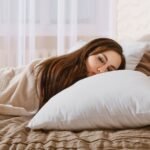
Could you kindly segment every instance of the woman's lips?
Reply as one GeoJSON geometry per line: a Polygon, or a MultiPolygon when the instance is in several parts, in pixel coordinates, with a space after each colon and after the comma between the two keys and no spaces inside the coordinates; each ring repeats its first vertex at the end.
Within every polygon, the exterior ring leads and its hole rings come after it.
{"type": "Polygon", "coordinates": [[[90,72],[89,75],[90,76],[96,75],[96,73],[94,72],[90,72]]]}

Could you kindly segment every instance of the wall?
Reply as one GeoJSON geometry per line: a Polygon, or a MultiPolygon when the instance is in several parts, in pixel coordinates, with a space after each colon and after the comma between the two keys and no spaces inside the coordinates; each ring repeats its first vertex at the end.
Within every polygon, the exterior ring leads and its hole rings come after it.
{"type": "Polygon", "coordinates": [[[135,40],[144,39],[148,37],[150,41],[150,0],[118,0],[117,3],[117,39],[122,40],[135,40]]]}

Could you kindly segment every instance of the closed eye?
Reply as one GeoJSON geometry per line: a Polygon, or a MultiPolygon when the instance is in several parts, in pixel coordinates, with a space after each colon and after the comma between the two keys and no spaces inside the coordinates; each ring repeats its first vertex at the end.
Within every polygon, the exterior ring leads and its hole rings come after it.
{"type": "Polygon", "coordinates": [[[105,59],[100,56],[98,56],[98,60],[102,63],[105,64],[107,62],[104,60],[105,59]]]}

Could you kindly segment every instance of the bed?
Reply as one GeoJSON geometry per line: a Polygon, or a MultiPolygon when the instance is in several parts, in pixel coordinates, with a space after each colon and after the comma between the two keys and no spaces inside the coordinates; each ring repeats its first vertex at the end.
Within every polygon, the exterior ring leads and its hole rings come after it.
{"type": "Polygon", "coordinates": [[[102,149],[115,149],[113,150],[120,149],[142,149],[142,150],[150,148],[150,126],[135,129],[121,130],[87,130],[75,132],[67,131],[50,131],[38,130],[36,131],[26,128],[26,126],[31,118],[27,117],[20,117],[0,116],[0,149],[3,150],[7,150],[9,149],[14,150],[45,149],[51,149],[49,150],[58,149],[77,149],[86,150],[91,149],[95,150],[102,149]]]}
{"type": "MultiPolygon", "coordinates": [[[[120,149],[135,149],[135,150],[139,149],[143,150],[146,149],[150,149],[150,126],[138,127],[140,128],[118,129],[113,130],[107,129],[85,130],[78,131],[64,130],[34,130],[27,128],[27,126],[32,117],[28,116],[21,117],[8,115],[0,115],[0,150],[28,150],[41,149],[39,150],[45,149],[49,150],[58,149],[75,149],[86,150],[90,149],[95,150],[109,149],[113,150],[120,149]]],[[[136,70],[140,71],[144,72],[150,77],[150,65],[149,61],[150,53],[148,52],[149,57],[143,57],[136,70]]]]}

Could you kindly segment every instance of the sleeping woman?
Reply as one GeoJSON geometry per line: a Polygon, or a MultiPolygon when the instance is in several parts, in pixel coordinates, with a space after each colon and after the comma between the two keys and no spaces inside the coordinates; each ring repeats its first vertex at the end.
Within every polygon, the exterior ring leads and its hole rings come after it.
{"type": "Polygon", "coordinates": [[[64,55],[46,59],[33,61],[32,63],[24,67],[20,68],[15,68],[5,69],[7,68],[0,69],[0,114],[11,115],[19,116],[17,115],[27,116],[34,115],[39,109],[41,107],[53,96],[64,89],[70,86],[76,82],[82,79],[96,74],[103,73],[109,71],[124,69],[125,67],[125,59],[122,48],[117,42],[111,39],[107,38],[99,38],[91,41],[79,49],[71,53],[64,55]]]}

